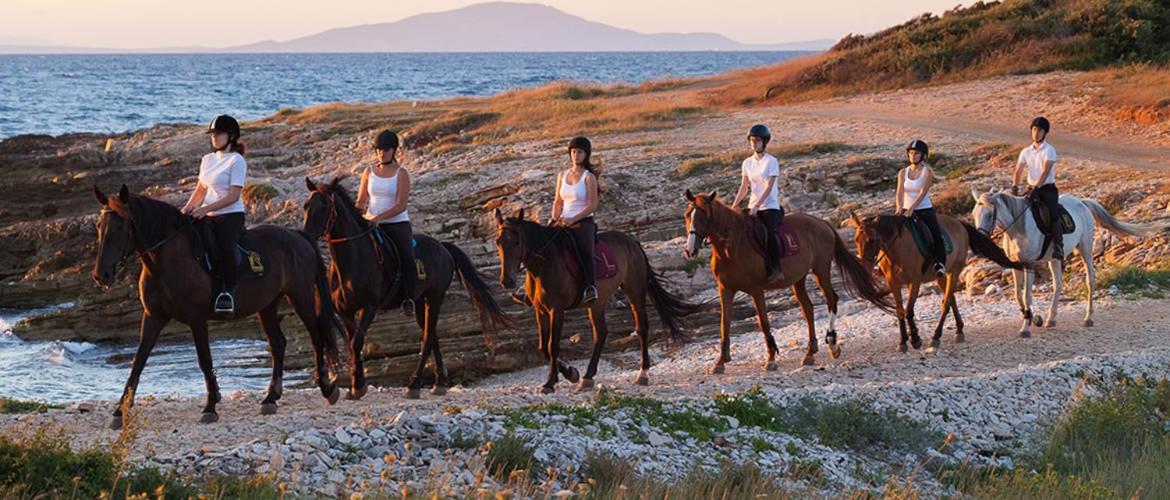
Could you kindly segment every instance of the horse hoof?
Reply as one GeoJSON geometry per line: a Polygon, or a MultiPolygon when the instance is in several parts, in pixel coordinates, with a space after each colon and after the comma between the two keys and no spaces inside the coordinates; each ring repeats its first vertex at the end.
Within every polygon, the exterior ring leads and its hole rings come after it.
{"type": "Polygon", "coordinates": [[[218,414],[213,412],[203,412],[199,420],[201,424],[209,424],[217,422],[219,419],[218,414]]]}
{"type": "Polygon", "coordinates": [[[445,386],[436,385],[432,387],[431,393],[436,396],[443,396],[447,394],[449,387],[445,386]]]}
{"type": "Polygon", "coordinates": [[[708,373],[714,375],[722,374],[725,372],[725,368],[722,363],[718,363],[709,368],[708,373]]]}
{"type": "Polygon", "coordinates": [[[1053,319],[1049,319],[1051,320],[1048,320],[1045,327],[1050,329],[1056,327],[1056,321],[1053,319]]]}
{"type": "Polygon", "coordinates": [[[805,366],[811,366],[815,365],[815,360],[814,356],[810,355],[807,355],[802,358],[802,365],[805,366]]]}
{"type": "Polygon", "coordinates": [[[965,337],[963,334],[957,334],[955,339],[955,343],[964,343],[966,342],[965,337]]]}
{"type": "Polygon", "coordinates": [[[908,347],[906,343],[900,343],[897,348],[898,353],[907,353],[908,351],[908,347]]]}
{"type": "Polygon", "coordinates": [[[569,382],[574,383],[578,383],[580,379],[580,375],[578,370],[576,368],[570,367],[568,373],[564,376],[569,382]]]}
{"type": "Polygon", "coordinates": [[[931,349],[935,349],[935,350],[939,348],[941,343],[939,339],[938,338],[934,338],[930,343],[929,348],[931,349]]]}
{"type": "Polygon", "coordinates": [[[920,349],[922,345],[922,342],[920,338],[912,338],[910,343],[912,347],[916,350],[920,349]]]}
{"type": "Polygon", "coordinates": [[[770,372],[779,370],[777,365],[774,361],[770,361],[765,364],[765,371],[769,371],[770,372]]]}
{"type": "Polygon", "coordinates": [[[584,378],[579,381],[578,387],[578,391],[591,391],[595,386],[595,380],[588,378],[584,378]]]}
{"type": "Polygon", "coordinates": [[[645,370],[641,370],[637,376],[635,380],[635,384],[641,386],[649,386],[649,378],[648,374],[645,370]]]}
{"type": "Polygon", "coordinates": [[[341,392],[339,388],[335,386],[329,396],[326,398],[329,405],[335,405],[340,398],[340,392],[341,392]]]}
{"type": "Polygon", "coordinates": [[[273,415],[277,413],[277,403],[262,403],[260,409],[260,415],[273,415]]]}
{"type": "Polygon", "coordinates": [[[555,392],[555,387],[551,386],[543,385],[537,388],[537,394],[544,395],[551,394],[555,392]]]}
{"type": "Polygon", "coordinates": [[[832,359],[836,359],[840,358],[842,350],[839,344],[834,343],[829,345],[829,354],[832,359]]]}
{"type": "Polygon", "coordinates": [[[1084,321],[1084,327],[1093,327],[1094,325],[1094,323],[1092,319],[1088,319],[1084,321]]]}
{"type": "Polygon", "coordinates": [[[404,397],[407,399],[421,399],[421,389],[417,388],[407,388],[404,392],[404,397]]]}
{"type": "Polygon", "coordinates": [[[113,416],[110,425],[110,430],[121,430],[123,427],[123,418],[120,416],[113,416]]]}
{"type": "Polygon", "coordinates": [[[1032,322],[1035,326],[1039,326],[1038,327],[1043,325],[1043,320],[1040,316],[1035,316],[1032,318],[1032,322]]]}
{"type": "Polygon", "coordinates": [[[346,398],[348,400],[360,400],[368,391],[368,385],[364,385],[356,389],[350,389],[347,391],[346,398]]]}
{"type": "Polygon", "coordinates": [[[1028,330],[1024,330],[1019,332],[1019,336],[1022,338],[1030,338],[1032,333],[1028,330]]]}

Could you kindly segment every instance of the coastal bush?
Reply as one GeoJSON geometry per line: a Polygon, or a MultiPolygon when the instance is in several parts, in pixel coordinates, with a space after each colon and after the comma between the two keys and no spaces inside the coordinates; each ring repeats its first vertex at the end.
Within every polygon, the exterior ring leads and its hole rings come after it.
{"type": "Polygon", "coordinates": [[[241,191],[241,197],[246,205],[253,207],[264,204],[280,195],[279,191],[271,185],[266,183],[247,184],[241,191]]]}
{"type": "Polygon", "coordinates": [[[634,466],[628,461],[603,453],[589,452],[582,470],[591,487],[584,498],[593,499],[666,499],[673,498],[696,499],[763,498],[785,499],[805,497],[797,492],[789,491],[778,484],[775,477],[763,471],[755,464],[722,462],[717,469],[709,470],[697,467],[680,480],[671,482],[637,474],[634,466]]]}
{"type": "Polygon", "coordinates": [[[1097,289],[1109,289],[1115,286],[1122,294],[1134,294],[1154,298],[1162,297],[1165,291],[1170,289],[1170,265],[1164,262],[1148,269],[1135,266],[1125,266],[1111,267],[1099,272],[1097,279],[1097,289]]]}
{"type": "Polygon", "coordinates": [[[18,400],[4,397],[0,397],[0,414],[43,413],[49,409],[60,408],[62,406],[42,402],[18,400]]]}
{"type": "Polygon", "coordinates": [[[488,451],[486,459],[486,466],[491,473],[502,480],[511,477],[514,472],[521,471],[527,471],[530,476],[534,466],[538,465],[534,456],[535,448],[524,439],[510,433],[488,444],[488,451]]]}

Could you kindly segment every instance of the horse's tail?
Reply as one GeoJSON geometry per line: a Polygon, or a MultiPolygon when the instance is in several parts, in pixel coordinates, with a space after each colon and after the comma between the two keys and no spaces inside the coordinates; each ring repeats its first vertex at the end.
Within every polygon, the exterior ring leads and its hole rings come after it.
{"type": "Polygon", "coordinates": [[[1166,224],[1140,224],[1128,223],[1120,220],[1115,217],[1104,207],[1096,201],[1088,199],[1083,199],[1082,201],[1089,210],[1098,225],[1104,229],[1117,235],[1123,237],[1132,237],[1141,236],[1151,232],[1165,230],[1166,224]]]}
{"type": "Polygon", "coordinates": [[[494,344],[491,334],[498,328],[511,329],[513,325],[511,320],[502,310],[491,294],[490,289],[478,273],[469,257],[458,247],[452,243],[442,242],[443,247],[451,254],[456,266],[456,271],[463,286],[468,293],[473,304],[479,313],[481,322],[484,327],[484,335],[485,341],[489,346],[494,344]]]}
{"type": "Polygon", "coordinates": [[[296,231],[308,242],[314,253],[315,277],[314,291],[317,308],[316,327],[317,333],[312,340],[317,349],[322,349],[327,362],[331,365],[337,365],[340,361],[339,348],[336,335],[336,330],[344,331],[336,316],[329,283],[320,250],[315,241],[302,231],[296,231]]]}
{"type": "Polygon", "coordinates": [[[663,277],[652,267],[644,249],[639,245],[646,269],[647,287],[656,310],[669,332],[672,341],[679,342],[686,342],[687,338],[679,326],[679,319],[699,311],[704,308],[705,304],[696,304],[688,302],[680,297],[669,292],[663,285],[663,277]]]}
{"type": "Polygon", "coordinates": [[[971,250],[977,255],[987,259],[1003,267],[1013,269],[1024,269],[1024,264],[1011,260],[1003,250],[990,238],[968,223],[960,222],[966,231],[971,250]]]}
{"type": "Polygon", "coordinates": [[[834,247],[834,261],[838,266],[846,287],[852,295],[859,297],[869,302],[886,312],[891,313],[895,310],[889,298],[889,291],[879,285],[875,274],[858,257],[848,250],[844,242],[836,230],[826,223],[835,238],[834,247]]]}

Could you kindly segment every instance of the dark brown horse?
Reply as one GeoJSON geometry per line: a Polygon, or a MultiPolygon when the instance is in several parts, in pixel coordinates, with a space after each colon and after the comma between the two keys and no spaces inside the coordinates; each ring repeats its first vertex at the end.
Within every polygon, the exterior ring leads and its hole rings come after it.
{"type": "Polygon", "coordinates": [[[969,250],[1006,268],[1021,269],[1022,265],[1011,260],[995,242],[970,225],[948,216],[939,214],[938,218],[940,227],[952,240],[952,250],[947,255],[945,278],[938,278],[927,267],[905,217],[890,215],[880,215],[862,219],[853,214],[848,224],[858,229],[854,237],[858,253],[870,265],[876,264],[883,272],[887,285],[893,292],[900,330],[899,352],[907,352],[907,339],[915,350],[922,346],[914,314],[914,307],[922,284],[936,281],[943,295],[940,317],[930,344],[931,351],[939,347],[944,323],[949,311],[953,312],[956,328],[956,343],[964,342],[963,323],[954,297],[959,278],[966,264],[969,250]],[[903,307],[902,290],[904,286],[908,288],[907,301],[903,307]]]}
{"type": "MultiPolygon", "coordinates": [[[[392,251],[392,245],[380,245],[375,227],[364,219],[349,195],[340,184],[342,178],[336,178],[327,184],[317,184],[306,178],[306,186],[311,194],[305,205],[304,232],[316,241],[325,235],[331,257],[330,282],[333,292],[333,301],[343,323],[350,345],[351,385],[347,398],[358,399],[368,391],[361,357],[366,333],[378,311],[394,293],[399,259],[392,251]]],[[[486,333],[499,327],[510,328],[509,320],[502,312],[466,254],[452,243],[441,243],[430,237],[415,233],[416,255],[423,263],[427,278],[418,281],[416,319],[423,332],[418,365],[407,383],[406,394],[407,398],[419,398],[421,390],[421,378],[427,361],[433,354],[435,382],[431,392],[436,395],[445,394],[449,386],[448,376],[440,353],[437,328],[440,309],[456,272],[479,313],[486,333]]]]}
{"type": "Polygon", "coordinates": [[[688,202],[685,217],[688,233],[687,256],[696,255],[701,241],[710,241],[712,249],[711,268],[718,283],[721,308],[721,348],[710,373],[723,373],[725,363],[730,361],[730,324],[735,294],[741,290],[752,296],[760,329],[764,335],[768,353],[764,367],[769,371],[778,369],[775,360],[778,350],[770,328],[765,297],[765,290],[791,287],[800,305],[808,327],[808,347],[801,364],[810,365],[815,363],[814,355],[818,352],[812,303],[807,292],[806,277],[811,272],[826,298],[829,312],[829,329],[825,337],[832,357],[837,358],[840,354],[835,326],[839,298],[831,284],[831,263],[836,262],[843,276],[845,284],[853,294],[887,311],[892,309],[887,297],[888,292],[879,287],[871,270],[848,250],[834,228],[826,221],[804,214],[793,214],[785,217],[785,223],[791,226],[800,239],[800,252],[781,260],[782,280],[767,283],[764,258],[751,244],[753,223],[750,217],[734,210],[720,201],[717,192],[695,196],[688,189],[684,194],[688,202]]]}
{"type": "MultiPolygon", "coordinates": [[[[212,315],[213,280],[192,253],[192,238],[196,237],[196,222],[169,204],[146,197],[133,195],[124,184],[116,197],[108,197],[95,186],[95,195],[102,208],[98,224],[98,251],[92,276],[99,285],[110,286],[114,281],[118,270],[127,259],[137,256],[143,262],[138,285],[143,310],[140,341],[118,409],[113,413],[112,428],[122,428],[123,407],[132,406],[141,373],[163,327],[172,320],[188,325],[196,347],[199,365],[205,379],[207,398],[200,421],[208,424],[219,420],[215,407],[221,398],[212,363],[207,324],[212,315]]],[[[333,311],[322,261],[315,245],[302,233],[265,224],[249,229],[253,249],[267,256],[270,265],[262,277],[239,282],[234,320],[256,314],[269,343],[273,371],[267,394],[261,404],[261,414],[275,414],[282,391],[282,377],[286,340],[279,324],[278,308],[282,297],[287,298],[308,330],[315,353],[315,378],[323,396],[333,405],[340,396],[330,369],[338,360],[338,350],[333,328],[333,311]]]]}
{"type": "Polygon", "coordinates": [[[580,381],[580,389],[593,388],[598,363],[608,334],[604,310],[609,299],[620,287],[630,302],[635,319],[635,330],[640,338],[641,364],[635,383],[639,385],[649,385],[648,371],[651,365],[648,351],[649,339],[648,311],[646,301],[647,293],[674,340],[682,337],[678,324],[679,318],[697,311],[701,306],[690,304],[671,294],[663,287],[660,277],[651,266],[641,245],[628,235],[615,231],[602,232],[597,236],[611,248],[618,267],[616,276],[597,280],[598,298],[587,306],[578,303],[582,286],[567,270],[564,259],[565,251],[573,243],[568,231],[562,228],[545,226],[524,219],[523,208],[515,216],[506,219],[497,208],[495,214],[498,226],[496,242],[501,264],[501,285],[508,290],[516,289],[515,276],[522,264],[527,269],[526,294],[532,303],[540,336],[539,347],[549,364],[547,381],[538,390],[545,394],[554,392],[559,373],[571,382],[580,381]],[[559,347],[565,311],[581,307],[587,307],[593,330],[593,350],[585,375],[581,378],[577,370],[559,359],[559,347]]]}

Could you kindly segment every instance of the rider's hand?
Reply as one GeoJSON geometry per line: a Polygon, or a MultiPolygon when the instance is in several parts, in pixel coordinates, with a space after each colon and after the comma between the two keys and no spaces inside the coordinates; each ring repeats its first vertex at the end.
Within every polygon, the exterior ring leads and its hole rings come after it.
{"type": "Polygon", "coordinates": [[[199,207],[191,211],[190,215],[198,219],[202,219],[208,214],[208,210],[204,207],[199,207]]]}
{"type": "Polygon", "coordinates": [[[758,211],[758,208],[754,207],[749,207],[748,210],[749,215],[753,216],[757,215],[758,211]]]}
{"type": "Polygon", "coordinates": [[[367,220],[367,221],[374,222],[377,217],[373,214],[367,212],[362,214],[363,218],[367,220]]]}
{"type": "Polygon", "coordinates": [[[1017,196],[1020,194],[1020,189],[1019,185],[1012,184],[1010,191],[1012,195],[1017,196]]]}

